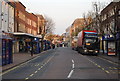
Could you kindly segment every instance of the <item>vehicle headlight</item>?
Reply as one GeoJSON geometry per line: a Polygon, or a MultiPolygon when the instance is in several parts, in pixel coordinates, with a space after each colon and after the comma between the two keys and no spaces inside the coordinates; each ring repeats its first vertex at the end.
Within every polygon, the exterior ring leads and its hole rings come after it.
{"type": "Polygon", "coordinates": [[[95,53],[98,53],[98,51],[95,51],[95,53]]]}
{"type": "Polygon", "coordinates": [[[87,52],[86,48],[84,51],[85,52],[87,52]]]}

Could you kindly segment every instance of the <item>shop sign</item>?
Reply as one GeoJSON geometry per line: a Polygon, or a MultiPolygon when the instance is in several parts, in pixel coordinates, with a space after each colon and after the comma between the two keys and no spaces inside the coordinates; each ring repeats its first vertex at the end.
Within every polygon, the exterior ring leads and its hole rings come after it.
{"type": "Polygon", "coordinates": [[[112,35],[108,35],[110,34],[103,36],[103,40],[110,40],[114,39],[114,36],[112,35]]]}
{"type": "Polygon", "coordinates": [[[27,39],[24,41],[28,42],[31,42],[31,39],[27,39]]]}
{"type": "Polygon", "coordinates": [[[120,33],[117,33],[116,35],[116,39],[120,39],[120,33]]]}

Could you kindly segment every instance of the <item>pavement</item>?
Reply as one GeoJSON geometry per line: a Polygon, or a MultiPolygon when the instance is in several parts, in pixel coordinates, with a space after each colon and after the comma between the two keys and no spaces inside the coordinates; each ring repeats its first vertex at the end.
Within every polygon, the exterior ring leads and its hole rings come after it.
{"type": "Polygon", "coordinates": [[[2,66],[2,70],[3,72],[14,67],[19,65],[32,59],[41,54],[42,53],[38,54],[34,54],[32,57],[30,53],[15,53],[17,54],[13,54],[13,63],[2,66]]]}

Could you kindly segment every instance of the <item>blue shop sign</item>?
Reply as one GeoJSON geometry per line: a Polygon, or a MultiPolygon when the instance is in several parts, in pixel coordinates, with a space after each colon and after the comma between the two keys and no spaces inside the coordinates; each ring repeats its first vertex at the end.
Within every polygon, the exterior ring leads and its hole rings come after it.
{"type": "Polygon", "coordinates": [[[116,34],[116,38],[117,40],[120,39],[120,32],[116,34]]]}
{"type": "Polygon", "coordinates": [[[101,38],[104,40],[114,40],[114,36],[112,35],[108,35],[108,34],[104,36],[101,38]]]}
{"type": "Polygon", "coordinates": [[[33,42],[38,42],[39,40],[39,38],[34,38],[33,42]]]}

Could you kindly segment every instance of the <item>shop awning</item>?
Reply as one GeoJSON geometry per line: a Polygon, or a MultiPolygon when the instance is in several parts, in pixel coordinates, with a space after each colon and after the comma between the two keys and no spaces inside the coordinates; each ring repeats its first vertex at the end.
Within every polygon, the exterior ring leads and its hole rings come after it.
{"type": "Polygon", "coordinates": [[[17,36],[23,35],[24,36],[25,35],[33,37],[34,35],[26,33],[15,32],[15,33],[12,34],[15,35],[19,35],[17,36]]]}
{"type": "Polygon", "coordinates": [[[35,38],[39,38],[38,37],[31,34],[27,33],[16,32],[12,34],[15,36],[27,36],[35,38]]]}

